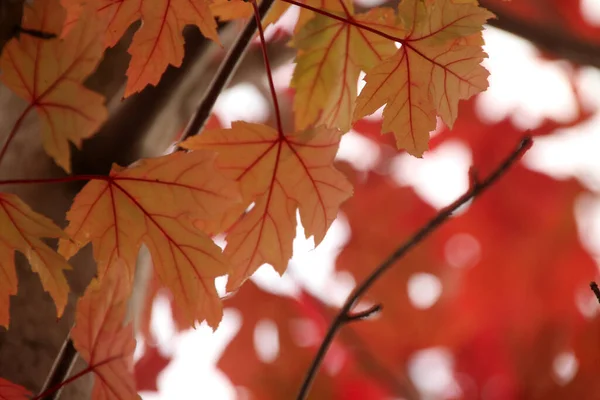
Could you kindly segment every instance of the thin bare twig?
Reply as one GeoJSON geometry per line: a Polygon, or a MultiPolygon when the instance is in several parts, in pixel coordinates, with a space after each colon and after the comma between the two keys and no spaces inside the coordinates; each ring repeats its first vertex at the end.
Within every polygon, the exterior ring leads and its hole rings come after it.
{"type": "Polygon", "coordinates": [[[345,323],[354,321],[367,319],[375,314],[379,313],[383,309],[383,305],[381,304],[377,304],[363,311],[359,312],[349,313],[349,314],[345,316],[345,320],[347,322],[345,323]]]}
{"type": "MultiPolygon", "coordinates": [[[[384,385],[395,395],[406,399],[407,400],[418,399],[418,392],[411,381],[406,376],[394,374],[378,359],[378,355],[372,353],[361,337],[351,328],[340,333],[340,338],[351,350],[352,354],[356,357],[359,366],[363,372],[384,385]]],[[[285,273],[290,273],[298,285],[303,289],[305,297],[310,301],[323,317],[328,319],[334,316],[331,310],[319,299],[306,290],[300,282],[296,280],[291,270],[285,273]]]]}
{"type": "Polygon", "coordinates": [[[488,24],[494,27],[516,35],[530,42],[536,46],[541,50],[547,52],[553,56],[567,60],[575,64],[582,65],[593,66],[600,69],[600,45],[597,43],[589,42],[576,37],[569,32],[556,25],[541,25],[526,19],[520,19],[503,10],[488,0],[480,0],[481,5],[497,15],[497,19],[488,20],[488,24]]]}
{"type": "Polygon", "coordinates": [[[432,233],[442,224],[460,207],[486,190],[504,175],[512,165],[516,163],[531,146],[533,142],[530,136],[526,136],[521,141],[518,146],[489,176],[482,180],[474,179],[474,183],[467,192],[462,195],[454,202],[442,210],[411,237],[399,247],[362,282],[351,293],[331,324],[315,356],[298,393],[297,399],[302,400],[306,399],[313,381],[328,350],[335,336],[342,326],[352,321],[352,308],[367,290],[404,255],[432,233]]]}
{"type": "Polygon", "coordinates": [[[592,291],[596,297],[599,302],[600,302],[600,289],[598,285],[595,281],[593,281],[590,283],[590,287],[592,291]]]}
{"type": "MultiPolygon", "coordinates": [[[[231,48],[216,74],[197,110],[185,129],[180,141],[197,134],[202,130],[209,117],[215,103],[220,94],[228,84],[240,63],[247,48],[257,31],[258,27],[256,20],[252,15],[239,37],[231,48]]],[[[263,0],[258,8],[261,20],[266,14],[273,4],[275,0],[263,0]]]]}

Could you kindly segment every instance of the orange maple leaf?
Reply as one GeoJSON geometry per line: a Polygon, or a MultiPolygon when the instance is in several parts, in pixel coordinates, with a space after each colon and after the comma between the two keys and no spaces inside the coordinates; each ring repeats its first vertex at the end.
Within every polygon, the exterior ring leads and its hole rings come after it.
{"type": "MultiPolygon", "coordinates": [[[[70,172],[70,156],[69,141],[80,147],[82,140],[92,135],[107,116],[103,97],[83,86],[83,80],[95,70],[102,54],[102,46],[98,39],[98,26],[97,19],[90,16],[83,23],[77,24],[69,35],[63,39],[44,39],[22,34],[19,39],[13,38],[6,46],[0,59],[1,79],[3,83],[20,97],[28,101],[29,105],[18,120],[9,136],[9,140],[17,131],[25,116],[33,109],[37,110],[42,126],[42,136],[44,149],[65,171],[70,172]]],[[[59,34],[65,17],[65,11],[60,5],[58,0],[35,0],[32,5],[26,2],[22,24],[24,28],[59,34]]]]}
{"type": "Polygon", "coordinates": [[[127,72],[128,80],[124,95],[126,97],[143,89],[147,84],[156,85],[169,64],[179,67],[183,59],[184,51],[184,41],[181,33],[184,27],[191,24],[197,25],[204,36],[220,44],[216,27],[216,22],[209,8],[210,2],[206,0],[144,0],[141,9],[143,25],[134,36],[129,52],[132,56],[127,72]]]}
{"type": "Polygon", "coordinates": [[[204,36],[220,44],[216,22],[210,8],[211,0],[62,0],[64,6],[69,9],[69,16],[63,32],[68,32],[71,24],[79,18],[83,9],[89,6],[102,20],[105,28],[104,43],[105,47],[110,47],[115,45],[131,24],[141,19],[143,24],[135,34],[128,51],[132,56],[127,73],[128,79],[125,90],[124,98],[144,89],[148,84],[156,85],[169,64],[179,68],[182,62],[184,53],[184,43],[182,32],[186,25],[196,25],[204,36]]]}
{"type": "Polygon", "coordinates": [[[373,112],[387,103],[383,113],[382,133],[393,131],[399,148],[404,148],[411,154],[420,157],[428,146],[429,132],[436,128],[436,111],[448,126],[452,127],[457,115],[458,102],[484,90],[488,87],[487,78],[489,74],[480,64],[487,55],[483,52],[481,32],[484,23],[495,15],[472,3],[456,4],[451,0],[436,0],[429,4],[416,0],[405,0],[398,7],[399,16],[404,26],[404,34],[389,39],[400,41],[402,45],[395,55],[387,59],[365,74],[366,85],[358,97],[353,118],[354,122],[373,112]]]}
{"type": "Polygon", "coordinates": [[[3,378],[0,378],[0,399],[5,400],[28,400],[31,396],[31,392],[23,387],[14,383],[3,378]]]}
{"type": "MultiPolygon", "coordinates": [[[[349,23],[318,14],[304,26],[293,39],[293,44],[298,50],[297,63],[291,83],[296,90],[294,106],[296,129],[303,129],[314,124],[324,124],[329,127],[336,127],[345,132],[350,129],[357,95],[357,84],[361,70],[367,71],[396,52],[396,48],[393,42],[372,32],[360,29],[349,23]]],[[[377,30],[382,28],[393,29],[396,18],[393,8],[376,8],[365,14],[353,15],[352,5],[346,6],[340,2],[344,6],[345,18],[377,30]]]]}
{"type": "Polygon", "coordinates": [[[102,41],[105,48],[114,46],[124,34],[130,25],[141,18],[141,0],[61,0],[62,5],[67,9],[67,16],[63,27],[62,36],[67,35],[81,17],[87,5],[92,8],[97,17],[102,23],[104,36],[102,41]]]}
{"type": "Polygon", "coordinates": [[[175,295],[175,302],[185,313],[189,324],[206,319],[211,327],[217,327],[222,315],[222,307],[214,285],[214,278],[228,273],[228,267],[220,249],[208,236],[193,225],[194,220],[208,220],[219,217],[222,212],[239,201],[239,192],[236,184],[213,169],[215,154],[207,152],[193,152],[186,154],[179,152],[162,157],[142,160],[139,164],[126,169],[114,166],[108,178],[89,182],[76,197],[67,217],[69,225],[65,230],[73,240],[60,240],[58,252],[69,258],[90,241],[94,247],[94,256],[98,264],[98,274],[101,280],[109,268],[127,269],[126,277],[132,282],[137,255],[142,242],[148,247],[159,279],[175,295]]]}
{"type": "Polygon", "coordinates": [[[132,324],[123,326],[130,290],[124,271],[113,268],[104,276],[102,280],[94,279],[87,289],[84,295],[78,302],[76,311],[75,324],[70,334],[74,345],[80,355],[88,364],[96,378],[92,394],[93,400],[116,399],[124,400],[141,398],[137,394],[133,370],[133,355],[136,345],[132,324]]]}
{"type": "Polygon", "coordinates": [[[287,135],[280,134],[269,126],[236,121],[229,130],[209,130],[182,143],[183,147],[190,149],[209,149],[218,151],[217,166],[229,177],[239,182],[245,206],[255,201],[254,207],[227,231],[225,254],[232,263],[232,270],[229,276],[228,290],[236,289],[262,264],[269,263],[282,275],[292,254],[292,243],[296,230],[296,212],[298,208],[307,238],[314,235],[315,245],[319,244],[336,216],[341,203],[352,195],[352,187],[343,174],[333,167],[332,163],[338,148],[341,134],[340,130],[318,127],[287,135]]]}
{"type": "Polygon", "coordinates": [[[67,302],[69,287],[62,271],[71,269],[64,258],[58,254],[42,241],[41,238],[67,238],[66,234],[49,219],[33,211],[21,200],[15,194],[0,193],[0,271],[2,275],[0,282],[0,325],[8,327],[9,323],[9,296],[17,294],[17,279],[14,262],[14,251],[18,250],[25,255],[29,262],[33,271],[39,275],[44,288],[51,296],[56,304],[57,316],[61,317],[67,302]]]}

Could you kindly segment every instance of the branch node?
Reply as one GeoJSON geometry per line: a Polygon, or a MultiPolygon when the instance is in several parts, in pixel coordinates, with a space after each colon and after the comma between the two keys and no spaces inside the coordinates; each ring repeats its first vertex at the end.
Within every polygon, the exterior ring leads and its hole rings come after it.
{"type": "Polygon", "coordinates": [[[478,169],[474,166],[470,166],[468,173],[469,179],[469,188],[472,189],[480,185],[479,173],[478,169]]]}
{"type": "Polygon", "coordinates": [[[345,320],[347,323],[359,320],[367,319],[371,317],[380,312],[383,308],[383,304],[377,304],[365,310],[359,312],[349,313],[345,315],[345,320]]]}
{"type": "MultiPolygon", "coordinates": [[[[521,159],[525,152],[531,147],[533,142],[531,136],[527,135],[522,139],[518,145],[490,174],[480,181],[447,207],[443,209],[402,244],[366,277],[353,291],[348,297],[327,331],[325,336],[307,372],[296,399],[303,400],[307,398],[309,390],[329,347],[332,343],[336,334],[345,323],[356,319],[360,319],[372,314],[379,305],[361,313],[351,314],[350,309],[373,284],[413,248],[430,235],[441,225],[449,220],[454,211],[472,199],[482,194],[507,173],[510,168],[521,159]]],[[[283,0],[290,3],[296,0],[283,0]]],[[[600,289],[598,293],[600,302],[600,289]]]]}

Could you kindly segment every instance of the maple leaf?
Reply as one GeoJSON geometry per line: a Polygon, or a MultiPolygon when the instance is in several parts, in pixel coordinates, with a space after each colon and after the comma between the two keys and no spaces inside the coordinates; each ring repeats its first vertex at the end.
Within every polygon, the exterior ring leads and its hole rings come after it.
{"type": "MultiPolygon", "coordinates": [[[[294,105],[296,129],[304,129],[313,124],[324,124],[329,127],[336,127],[345,132],[350,129],[357,95],[357,83],[361,70],[368,70],[395,53],[396,49],[392,41],[376,34],[359,28],[350,23],[334,19],[318,14],[302,28],[293,39],[293,45],[299,50],[291,85],[296,91],[294,105]]],[[[365,14],[353,15],[352,5],[346,6],[340,2],[344,7],[346,18],[377,30],[383,27],[393,30],[396,18],[394,10],[389,8],[380,8],[374,9],[365,14]]]]}
{"type": "Polygon", "coordinates": [[[141,18],[141,0],[61,0],[61,4],[67,9],[67,16],[63,27],[62,36],[67,35],[79,20],[87,7],[91,8],[97,17],[103,24],[103,43],[104,47],[114,47],[124,34],[130,25],[141,18]]]}
{"type": "Polygon", "coordinates": [[[0,399],[5,400],[28,400],[31,396],[31,392],[23,387],[19,385],[13,383],[3,378],[0,378],[0,399]]]}
{"type": "Polygon", "coordinates": [[[186,25],[196,25],[204,36],[220,44],[216,22],[210,8],[211,0],[63,0],[63,4],[71,11],[64,31],[68,32],[70,24],[77,20],[83,8],[89,7],[103,20],[105,29],[104,42],[105,48],[114,46],[130,25],[141,18],[143,24],[135,34],[128,50],[132,57],[127,72],[128,79],[124,94],[124,98],[144,89],[148,84],[156,85],[169,64],[177,67],[181,66],[184,54],[184,42],[182,31],[186,25]]]}
{"type": "Polygon", "coordinates": [[[185,313],[189,324],[206,319],[211,326],[216,327],[222,316],[221,303],[214,284],[214,278],[228,273],[227,264],[219,247],[203,232],[193,226],[193,219],[209,219],[217,216],[240,199],[236,184],[213,169],[215,154],[207,152],[178,152],[162,157],[143,160],[138,164],[126,169],[114,166],[108,178],[89,182],[76,197],[67,217],[69,224],[65,230],[73,240],[60,240],[59,252],[69,258],[90,241],[94,247],[94,256],[98,265],[98,274],[101,280],[108,269],[123,268],[127,270],[126,277],[132,282],[137,254],[143,241],[148,246],[159,280],[174,293],[176,303],[185,313]]]}
{"type": "Polygon", "coordinates": [[[14,262],[14,251],[18,250],[25,255],[29,262],[33,271],[39,275],[43,286],[53,299],[56,305],[57,316],[61,317],[67,302],[69,287],[62,271],[71,269],[64,258],[58,254],[41,240],[41,238],[66,238],[66,234],[48,218],[34,212],[21,200],[15,194],[0,193],[0,271],[2,275],[0,282],[0,297],[2,306],[0,308],[0,325],[8,327],[9,323],[9,296],[17,294],[17,279],[14,262]]]}
{"type": "MultiPolygon", "coordinates": [[[[308,6],[310,6],[320,10],[324,10],[332,12],[343,12],[344,9],[342,3],[343,0],[300,0],[299,2],[308,6]]],[[[263,26],[267,26],[270,24],[275,24],[289,8],[292,4],[281,1],[282,2],[276,2],[271,8],[269,12],[265,17],[263,21],[263,26]]],[[[315,12],[305,8],[300,8],[299,16],[294,29],[294,33],[297,34],[304,25],[317,15],[315,12]]],[[[352,8],[352,2],[347,5],[352,8]]]]}
{"type": "Polygon", "coordinates": [[[70,335],[75,347],[80,355],[88,364],[89,368],[93,371],[96,378],[91,398],[95,400],[106,399],[141,399],[137,394],[133,372],[133,355],[136,345],[132,324],[123,327],[130,290],[125,271],[114,268],[106,273],[102,280],[94,279],[77,305],[75,323],[70,335]]]}
{"type": "MultiPolygon", "coordinates": [[[[41,121],[41,130],[44,149],[65,171],[70,172],[70,157],[69,140],[79,148],[83,139],[90,137],[106,118],[107,114],[102,96],[84,87],[82,81],[95,70],[102,54],[102,47],[98,40],[99,26],[96,19],[91,16],[75,26],[65,39],[44,39],[22,34],[19,39],[13,38],[6,46],[0,59],[1,79],[3,83],[20,97],[28,101],[29,105],[14,127],[11,135],[15,133],[26,114],[33,109],[37,111],[41,121]]],[[[25,4],[23,23],[24,28],[59,34],[66,14],[58,0],[34,0],[33,5],[25,4]]]]}
{"type": "Polygon", "coordinates": [[[394,132],[398,148],[404,148],[411,154],[420,157],[427,148],[430,131],[434,130],[436,125],[436,111],[448,126],[452,127],[457,115],[458,102],[486,89],[488,85],[487,78],[489,74],[480,64],[486,55],[481,48],[483,41],[481,35],[482,25],[494,15],[472,3],[456,4],[449,0],[437,0],[431,4],[415,0],[408,0],[400,3],[398,12],[404,26],[404,34],[396,38],[402,45],[394,55],[367,72],[365,78],[366,84],[357,99],[353,120],[357,120],[374,112],[384,104],[382,132],[394,132]]]}
{"type": "Polygon", "coordinates": [[[158,347],[147,344],[144,350],[143,356],[134,364],[134,369],[137,391],[158,391],[157,380],[160,373],[168,366],[172,359],[171,356],[167,356],[163,355],[158,347]]]}
{"type": "Polygon", "coordinates": [[[292,254],[292,242],[295,235],[296,213],[298,208],[307,237],[314,236],[315,245],[319,244],[336,216],[340,204],[352,195],[352,187],[342,174],[333,167],[332,163],[338,148],[341,134],[339,130],[319,127],[286,135],[281,134],[268,126],[236,121],[229,130],[209,130],[184,142],[181,147],[192,149],[210,149],[219,152],[217,166],[229,177],[239,182],[245,207],[254,201],[254,207],[229,229],[227,235],[227,245],[224,253],[232,263],[232,270],[229,276],[228,290],[236,289],[263,263],[269,263],[282,275],[292,254]]]}
{"type": "Polygon", "coordinates": [[[129,52],[132,56],[127,72],[128,80],[124,95],[126,97],[141,90],[148,84],[156,85],[169,64],[179,68],[182,62],[184,53],[182,30],[186,25],[193,24],[199,27],[203,35],[220,44],[216,27],[216,23],[209,7],[210,2],[206,0],[144,0],[141,9],[143,25],[134,36],[129,52]]]}

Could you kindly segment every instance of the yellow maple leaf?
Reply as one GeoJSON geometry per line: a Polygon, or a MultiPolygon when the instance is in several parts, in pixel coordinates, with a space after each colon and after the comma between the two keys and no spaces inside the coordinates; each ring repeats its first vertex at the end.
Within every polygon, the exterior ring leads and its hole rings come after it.
{"type": "MultiPolygon", "coordinates": [[[[343,12],[342,0],[299,0],[299,3],[321,10],[325,10],[331,12],[343,12]]],[[[268,25],[276,22],[289,8],[292,4],[281,1],[275,3],[265,17],[263,22],[263,26],[268,26],[268,25]]],[[[297,34],[304,25],[317,15],[315,12],[305,8],[301,8],[299,14],[298,19],[295,26],[294,31],[297,34]]],[[[348,7],[352,7],[352,3],[348,3],[348,7]]]]}
{"type": "Polygon", "coordinates": [[[484,23],[494,15],[472,3],[456,4],[451,0],[437,0],[428,4],[418,0],[405,0],[399,6],[398,11],[405,33],[398,37],[401,47],[394,56],[385,60],[366,74],[366,85],[358,97],[353,117],[354,121],[374,112],[384,104],[382,133],[393,131],[399,148],[404,148],[411,154],[420,157],[428,146],[429,132],[436,128],[436,111],[448,126],[452,127],[457,115],[458,102],[484,90],[488,87],[487,78],[489,74],[480,64],[487,55],[482,51],[481,31],[484,23]]]}
{"type": "MultiPolygon", "coordinates": [[[[9,138],[17,132],[24,117],[33,109],[37,111],[41,121],[41,130],[44,149],[65,171],[70,172],[70,157],[69,140],[79,148],[83,139],[92,135],[107,116],[103,97],[83,86],[83,82],[95,69],[102,55],[102,46],[98,39],[99,26],[96,19],[90,16],[85,22],[77,24],[65,39],[43,39],[28,35],[20,35],[19,39],[13,38],[6,46],[0,58],[1,79],[4,84],[22,98],[30,103],[13,128],[9,138]]],[[[65,17],[65,11],[60,5],[58,0],[35,0],[32,5],[26,2],[22,24],[24,28],[59,34],[65,17]]]]}
{"type": "Polygon", "coordinates": [[[217,166],[229,177],[239,182],[245,205],[255,202],[253,207],[227,231],[225,254],[233,266],[229,275],[228,290],[236,289],[262,264],[269,263],[282,275],[292,255],[292,243],[296,230],[296,212],[298,208],[307,237],[313,236],[316,246],[321,242],[328,228],[336,217],[340,204],[352,195],[352,187],[343,174],[331,166],[339,145],[341,134],[340,130],[321,127],[313,128],[284,136],[268,126],[237,121],[233,123],[231,129],[209,130],[182,143],[183,147],[190,149],[210,149],[218,152],[217,166]]]}
{"type": "Polygon", "coordinates": [[[14,253],[16,249],[25,255],[29,262],[33,271],[39,275],[43,286],[53,299],[57,309],[57,316],[61,317],[67,302],[69,287],[63,272],[70,268],[65,259],[43,242],[40,238],[67,238],[66,234],[49,219],[33,211],[21,200],[15,194],[0,193],[0,272],[2,276],[0,283],[0,325],[8,327],[9,323],[9,296],[17,294],[17,279],[14,262],[14,253]]]}
{"type": "Polygon", "coordinates": [[[228,267],[220,249],[208,236],[193,225],[194,220],[208,220],[218,217],[229,207],[239,202],[239,192],[236,184],[225,177],[213,168],[215,154],[206,152],[193,152],[186,154],[179,152],[162,157],[143,160],[138,164],[126,169],[114,166],[109,176],[104,180],[94,180],[88,183],[76,197],[67,217],[69,224],[65,231],[73,240],[60,240],[58,252],[69,258],[90,241],[93,245],[100,279],[112,268],[126,269],[128,280],[132,282],[137,254],[143,241],[151,253],[156,273],[163,284],[175,294],[175,301],[186,314],[190,324],[206,319],[211,327],[217,327],[222,315],[222,307],[214,285],[214,279],[227,273],[228,267]]]}
{"type": "Polygon", "coordinates": [[[92,400],[120,399],[124,400],[133,399],[140,399],[136,389],[133,371],[133,356],[136,345],[132,324],[124,325],[124,321],[130,289],[123,270],[111,269],[101,280],[95,279],[91,282],[82,298],[79,299],[76,310],[75,324],[70,334],[74,345],[81,357],[86,361],[96,377],[92,393],[92,400]]]}
{"type": "MultiPolygon", "coordinates": [[[[336,127],[345,132],[350,129],[357,93],[357,84],[361,70],[368,70],[396,52],[393,42],[372,32],[360,29],[350,23],[319,15],[308,22],[293,39],[293,46],[299,49],[291,85],[296,90],[294,106],[296,129],[303,129],[314,124],[324,124],[329,127],[336,127]]],[[[396,19],[394,10],[387,8],[376,8],[365,14],[353,15],[352,6],[347,6],[345,13],[345,18],[375,29],[387,28],[392,30],[396,19]]]]}

